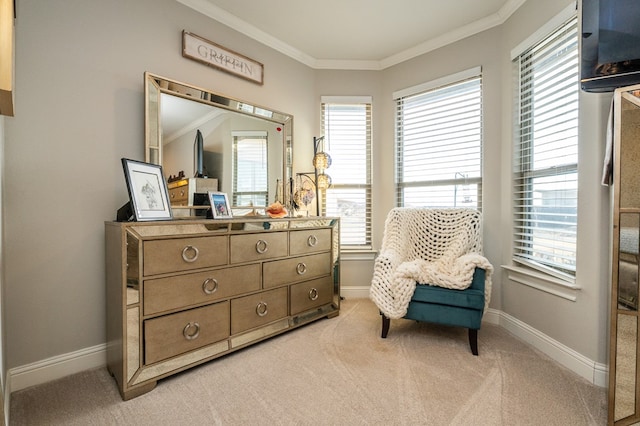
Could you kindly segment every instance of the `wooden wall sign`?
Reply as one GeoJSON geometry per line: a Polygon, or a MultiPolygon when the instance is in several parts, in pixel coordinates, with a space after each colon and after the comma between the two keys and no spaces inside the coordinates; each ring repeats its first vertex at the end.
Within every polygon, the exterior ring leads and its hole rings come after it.
{"type": "Polygon", "coordinates": [[[183,57],[189,58],[261,85],[263,84],[264,65],[260,63],[240,54],[227,49],[215,43],[183,30],[183,48],[182,53],[183,57]]]}

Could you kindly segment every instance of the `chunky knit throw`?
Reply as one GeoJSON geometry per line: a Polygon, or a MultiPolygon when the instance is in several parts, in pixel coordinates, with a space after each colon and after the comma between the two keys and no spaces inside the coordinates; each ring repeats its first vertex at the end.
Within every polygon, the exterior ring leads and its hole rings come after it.
{"type": "Polygon", "coordinates": [[[486,270],[485,281],[485,310],[489,303],[491,292],[491,275],[494,268],[482,254],[481,225],[481,213],[473,209],[462,209],[394,208],[387,217],[381,250],[375,262],[370,297],[384,315],[392,319],[402,318],[406,313],[417,284],[431,285],[454,289],[464,289],[470,287],[476,266],[486,270]]]}

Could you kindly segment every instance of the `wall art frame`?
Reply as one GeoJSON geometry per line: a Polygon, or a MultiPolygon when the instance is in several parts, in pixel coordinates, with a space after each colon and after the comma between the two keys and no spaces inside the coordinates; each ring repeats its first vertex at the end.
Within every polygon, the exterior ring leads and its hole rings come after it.
{"type": "Polygon", "coordinates": [[[232,212],[231,207],[229,203],[227,193],[215,191],[208,191],[208,197],[211,207],[212,215],[214,219],[225,219],[232,218],[232,212]]]}
{"type": "Polygon", "coordinates": [[[133,215],[136,221],[172,220],[173,216],[169,200],[167,184],[162,170],[162,166],[130,159],[122,158],[122,163],[133,215]]]}
{"type": "Polygon", "coordinates": [[[226,72],[263,86],[264,80],[264,65],[261,63],[199,36],[183,30],[182,45],[182,56],[226,72]]]}

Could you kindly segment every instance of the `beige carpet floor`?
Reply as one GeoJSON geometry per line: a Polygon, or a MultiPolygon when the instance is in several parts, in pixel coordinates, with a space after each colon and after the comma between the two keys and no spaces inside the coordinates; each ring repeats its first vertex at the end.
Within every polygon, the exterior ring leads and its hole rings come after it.
{"type": "Polygon", "coordinates": [[[593,385],[521,341],[499,326],[485,323],[479,333],[479,357],[474,357],[469,350],[466,330],[393,319],[388,339],[380,339],[380,317],[373,303],[365,299],[344,300],[339,317],[322,320],[161,381],[152,392],[126,402],[121,400],[114,381],[105,368],[95,369],[14,393],[11,397],[10,425],[412,425],[606,425],[606,390],[593,385]]]}

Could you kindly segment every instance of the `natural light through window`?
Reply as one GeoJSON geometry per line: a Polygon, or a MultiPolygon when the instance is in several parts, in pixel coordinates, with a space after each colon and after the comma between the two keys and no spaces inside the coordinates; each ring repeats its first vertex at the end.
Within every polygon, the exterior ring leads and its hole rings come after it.
{"type": "Polygon", "coordinates": [[[327,150],[332,158],[331,166],[326,172],[331,176],[332,184],[325,194],[324,201],[324,210],[327,216],[340,216],[341,247],[346,248],[370,248],[371,244],[371,97],[322,97],[322,122],[327,150]]]}
{"type": "Polygon", "coordinates": [[[578,98],[579,94],[577,17],[564,24],[552,34],[517,57],[514,62],[518,79],[517,120],[514,151],[514,260],[518,263],[533,267],[560,277],[575,275],[576,261],[578,157],[578,98]]]}
{"type": "Polygon", "coordinates": [[[264,206],[268,205],[269,193],[268,195],[267,144],[267,136],[266,132],[233,132],[233,199],[232,204],[235,206],[264,206]]]}
{"type": "Polygon", "coordinates": [[[424,90],[416,89],[417,93],[403,94],[396,98],[397,190],[397,205],[408,207],[465,207],[481,209],[482,195],[482,80],[479,68],[449,78],[452,82],[433,83],[435,87],[424,90]]]}

